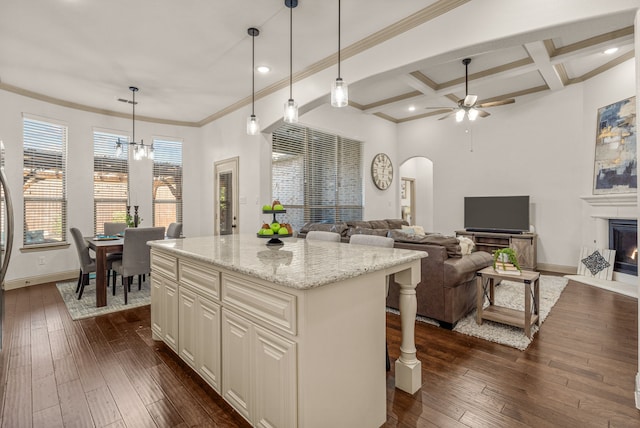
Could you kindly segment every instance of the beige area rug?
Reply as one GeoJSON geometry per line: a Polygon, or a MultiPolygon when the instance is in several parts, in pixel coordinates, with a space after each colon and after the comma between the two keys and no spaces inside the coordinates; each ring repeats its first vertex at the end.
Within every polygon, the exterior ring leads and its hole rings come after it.
{"type": "MultiPolygon", "coordinates": [[[[532,339],[526,336],[523,329],[490,321],[483,321],[482,325],[476,324],[476,309],[459,321],[453,330],[459,333],[476,337],[508,346],[524,351],[532,341],[539,329],[537,325],[532,326],[532,339]]],[[[557,301],[568,282],[568,278],[542,275],[540,279],[540,309],[539,313],[540,323],[544,321],[557,301]]],[[[502,281],[495,289],[495,304],[519,310],[524,310],[524,295],[522,283],[510,281],[502,281]]],[[[417,315],[416,321],[440,326],[438,321],[417,315]]],[[[388,312],[399,314],[395,309],[387,308],[388,312]]],[[[485,307],[488,306],[488,301],[485,297],[485,307]]]]}
{"type": "Polygon", "coordinates": [[[107,290],[107,306],[96,308],[96,295],[95,278],[91,278],[90,284],[85,286],[82,297],[79,301],[75,292],[77,284],[77,279],[72,281],[57,283],[56,285],[73,320],[92,317],[105,314],[133,308],[148,305],[150,304],[150,294],[149,279],[148,275],[142,285],[142,289],[138,290],[137,276],[131,286],[131,292],[128,293],[128,302],[126,306],[124,303],[124,292],[121,282],[121,276],[117,277],[116,296],[113,296],[111,286],[107,290]]]}

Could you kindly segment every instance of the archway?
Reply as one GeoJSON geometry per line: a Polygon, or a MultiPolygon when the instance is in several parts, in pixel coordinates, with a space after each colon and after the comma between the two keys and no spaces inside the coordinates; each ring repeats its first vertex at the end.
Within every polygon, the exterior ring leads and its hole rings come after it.
{"type": "Polygon", "coordinates": [[[429,158],[418,156],[407,159],[400,165],[399,172],[401,182],[400,209],[401,215],[410,216],[410,223],[416,225],[423,226],[425,231],[433,231],[433,163],[429,158]]]}

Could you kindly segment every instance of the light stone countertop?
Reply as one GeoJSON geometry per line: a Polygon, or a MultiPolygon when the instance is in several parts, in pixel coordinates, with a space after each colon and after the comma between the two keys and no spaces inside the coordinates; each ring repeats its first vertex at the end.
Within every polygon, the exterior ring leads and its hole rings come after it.
{"type": "Polygon", "coordinates": [[[297,289],[308,289],[332,283],[427,257],[427,252],[402,249],[394,249],[320,241],[311,241],[295,238],[282,238],[284,245],[280,247],[266,247],[267,239],[258,238],[252,234],[240,234],[238,235],[212,236],[152,241],[148,243],[152,248],[165,251],[176,256],[189,258],[251,276],[284,286],[297,289]]]}

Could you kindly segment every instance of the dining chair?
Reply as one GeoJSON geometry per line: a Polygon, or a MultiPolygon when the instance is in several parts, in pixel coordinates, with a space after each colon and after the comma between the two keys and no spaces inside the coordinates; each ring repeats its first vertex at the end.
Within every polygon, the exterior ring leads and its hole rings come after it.
{"type": "MultiPolygon", "coordinates": [[[[393,248],[394,242],[393,238],[374,235],[357,234],[350,237],[349,243],[356,245],[364,245],[381,247],[388,248],[393,248]]],[[[386,370],[390,371],[391,366],[390,363],[390,359],[388,351],[388,345],[389,344],[385,343],[386,351],[386,370]]],[[[389,286],[389,278],[387,275],[386,280],[386,293],[388,296],[389,286]]]]}
{"type": "MultiPolygon", "coordinates": [[[[70,231],[75,243],[80,263],[80,269],[76,291],[78,294],[78,301],[82,298],[84,287],[89,284],[90,273],[96,272],[96,260],[90,254],[90,249],[80,230],[76,228],[70,228],[70,231]]],[[[111,269],[113,261],[117,260],[117,256],[109,254],[107,258],[107,288],[109,285],[109,272],[111,269]]],[[[115,279],[114,281],[114,288],[115,286],[115,279]]]]}
{"type": "Polygon", "coordinates": [[[164,239],[165,231],[165,227],[151,227],[147,228],[128,228],[124,234],[123,251],[121,260],[117,260],[112,263],[113,279],[114,286],[116,274],[122,275],[122,283],[124,290],[124,295],[125,305],[128,301],[128,293],[133,277],[138,275],[139,290],[141,289],[142,275],[150,274],[151,269],[150,264],[150,248],[147,244],[148,241],[164,239]]]}
{"type": "Polygon", "coordinates": [[[90,256],[89,247],[80,230],[72,227],[70,231],[74,241],[76,248],[80,264],[80,269],[76,291],[77,294],[79,291],[78,300],[80,300],[84,290],[84,286],[89,284],[89,279],[90,273],[96,272],[96,260],[90,256]]]}
{"type": "Polygon", "coordinates": [[[107,235],[112,236],[120,234],[123,234],[125,230],[127,227],[127,223],[111,222],[105,222],[104,225],[104,234],[107,235]]]}
{"type": "Polygon", "coordinates": [[[182,229],[182,223],[181,223],[174,222],[169,225],[167,229],[166,236],[168,238],[179,238],[181,237],[182,229]]]}
{"type": "Polygon", "coordinates": [[[321,231],[309,231],[306,236],[306,239],[311,240],[318,240],[334,242],[341,242],[341,235],[335,232],[321,231]]]}

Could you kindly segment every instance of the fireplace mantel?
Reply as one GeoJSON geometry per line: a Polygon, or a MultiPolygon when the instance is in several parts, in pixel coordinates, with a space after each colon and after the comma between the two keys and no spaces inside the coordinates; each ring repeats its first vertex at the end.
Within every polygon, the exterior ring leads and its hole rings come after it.
{"type": "Polygon", "coordinates": [[[614,194],[598,195],[582,196],[581,199],[585,201],[592,206],[621,207],[637,207],[637,193],[629,193],[627,194],[614,194]]]}

